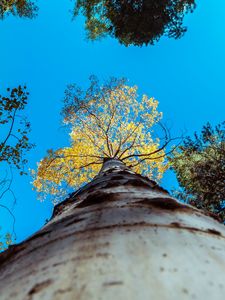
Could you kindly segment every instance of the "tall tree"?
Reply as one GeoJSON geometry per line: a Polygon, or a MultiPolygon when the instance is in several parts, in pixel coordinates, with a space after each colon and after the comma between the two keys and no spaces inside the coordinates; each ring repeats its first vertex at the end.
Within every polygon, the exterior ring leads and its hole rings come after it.
{"type": "Polygon", "coordinates": [[[119,0],[77,0],[74,11],[74,17],[80,12],[85,16],[86,20],[85,24],[88,38],[93,40],[108,35],[118,38],[119,42],[127,46],[132,45],[136,45],[140,46],[144,45],[153,44],[159,40],[162,35],[175,38],[180,38],[187,29],[183,25],[183,20],[185,13],[194,11],[195,5],[195,0],[134,0],[136,1],[127,0],[123,1],[119,0]]]}
{"type": "Polygon", "coordinates": [[[179,197],[198,207],[212,212],[218,215],[223,223],[225,220],[225,122],[224,122],[214,127],[208,123],[204,126],[200,135],[195,133],[194,138],[187,137],[184,141],[183,145],[179,147],[178,151],[174,152],[171,158],[172,167],[176,174],[179,184],[184,190],[176,193],[179,197]]]}
{"type": "Polygon", "coordinates": [[[38,8],[36,5],[36,0],[33,1],[29,0],[0,0],[0,18],[3,19],[7,16],[10,15],[27,18],[33,18],[36,16],[38,8]]]}
{"type": "Polygon", "coordinates": [[[35,178],[34,185],[40,195],[47,194],[51,194],[55,195],[54,201],[56,201],[65,196],[65,192],[71,191],[71,187],[74,189],[91,180],[99,171],[105,158],[116,158],[122,161],[134,171],[157,180],[161,178],[163,173],[167,168],[165,157],[165,151],[166,147],[171,141],[167,131],[163,140],[154,137],[154,127],[160,120],[163,114],[157,111],[158,101],[145,95],[140,98],[137,94],[137,86],[131,87],[127,85],[124,80],[113,79],[101,86],[95,77],[91,77],[91,83],[89,88],[85,91],[74,85],[68,86],[65,95],[64,107],[62,113],[65,123],[71,127],[71,146],[59,149],[55,151],[49,150],[47,155],[39,164],[37,173],[33,172],[35,178]]]}
{"type": "MultiPolygon", "coordinates": [[[[14,203],[16,199],[12,189],[13,173],[16,169],[22,175],[26,174],[25,167],[27,163],[26,154],[34,145],[29,142],[28,135],[30,131],[30,124],[23,112],[26,106],[29,94],[26,89],[26,87],[19,86],[15,88],[8,88],[5,94],[0,96],[0,166],[1,170],[0,185],[0,209],[6,210],[8,214],[12,217],[13,224],[11,234],[15,238],[14,226],[15,222],[15,218],[11,210],[1,202],[8,195],[10,195],[14,203]]],[[[7,234],[5,239],[6,243],[4,243],[4,238],[0,245],[0,251],[6,245],[8,244],[11,239],[9,234],[7,234]]]]}
{"type": "Polygon", "coordinates": [[[21,244],[12,246],[6,251],[0,255],[0,284],[1,296],[3,300],[40,299],[46,300],[99,299],[120,300],[153,299],[158,300],[191,299],[224,300],[225,236],[225,230],[224,226],[193,207],[179,203],[153,181],[130,170],[121,160],[106,158],[99,173],[90,183],[79,190],[66,200],[55,207],[51,220],[39,231],[21,244]]]}
{"type": "Polygon", "coordinates": [[[65,180],[67,184],[81,183],[88,178],[87,172],[93,179],[74,193],[69,198],[55,206],[51,220],[41,230],[19,245],[14,245],[0,255],[0,290],[5,300],[60,299],[70,300],[75,299],[85,300],[90,299],[142,299],[169,300],[189,298],[223,300],[225,287],[223,278],[225,263],[225,227],[197,209],[180,203],[174,199],[154,181],[135,172],[153,175],[163,168],[166,141],[161,148],[152,137],[152,126],[162,116],[157,110],[157,101],[144,95],[138,102],[136,95],[136,88],[127,86],[116,81],[112,88],[112,84],[100,87],[94,83],[85,93],[71,85],[67,91],[63,113],[66,122],[72,123],[72,146],[53,152],[40,163],[35,184],[37,188],[46,188],[45,181],[58,184],[65,180]],[[199,280],[189,280],[197,277],[199,280]]]}

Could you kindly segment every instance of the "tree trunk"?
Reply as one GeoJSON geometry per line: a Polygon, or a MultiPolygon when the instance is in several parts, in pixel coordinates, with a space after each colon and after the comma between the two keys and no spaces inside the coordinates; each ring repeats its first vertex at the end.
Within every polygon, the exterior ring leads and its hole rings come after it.
{"type": "Polygon", "coordinates": [[[95,179],[62,203],[55,207],[52,218],[41,230],[22,243],[11,247],[5,252],[0,255],[0,300],[62,300],[135,300],[174,300],[178,299],[223,300],[225,293],[225,231],[224,226],[202,212],[190,206],[179,203],[153,181],[134,173],[117,160],[109,160],[104,163],[101,171],[95,179]]]}

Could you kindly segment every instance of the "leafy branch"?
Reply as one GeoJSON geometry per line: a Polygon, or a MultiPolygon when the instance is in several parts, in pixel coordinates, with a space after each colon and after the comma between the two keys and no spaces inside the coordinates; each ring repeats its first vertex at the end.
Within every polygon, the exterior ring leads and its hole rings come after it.
{"type": "MultiPolygon", "coordinates": [[[[18,170],[21,175],[27,174],[25,168],[27,161],[25,158],[26,153],[35,146],[29,142],[28,135],[30,131],[30,125],[25,116],[20,114],[26,107],[29,93],[26,91],[26,87],[19,86],[15,88],[7,88],[6,95],[0,95],[0,114],[1,138],[2,142],[0,142],[0,165],[3,170],[5,168],[10,170],[10,178],[7,171],[6,174],[0,183],[0,201],[6,198],[9,193],[13,199],[13,206],[16,202],[16,197],[12,189],[13,177],[13,170],[18,170]]],[[[6,210],[12,219],[12,231],[9,235],[12,237],[16,238],[15,229],[15,217],[11,209],[4,204],[0,203],[0,209],[6,210]]]]}

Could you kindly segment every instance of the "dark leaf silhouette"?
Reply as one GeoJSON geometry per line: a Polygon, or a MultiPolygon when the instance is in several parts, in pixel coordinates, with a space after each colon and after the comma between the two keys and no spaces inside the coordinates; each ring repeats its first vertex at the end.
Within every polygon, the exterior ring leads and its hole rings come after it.
{"type": "Polygon", "coordinates": [[[0,0],[0,18],[3,19],[7,16],[10,15],[12,15],[25,18],[34,18],[37,14],[38,8],[35,3],[37,1],[23,0],[0,0]]]}
{"type": "Polygon", "coordinates": [[[93,39],[93,40],[107,35],[108,34],[117,38],[119,42],[127,46],[132,44],[140,46],[144,45],[153,44],[159,40],[162,35],[175,38],[180,38],[187,29],[183,25],[183,20],[185,13],[194,11],[195,5],[195,0],[113,0],[77,0],[74,12],[75,17],[80,11],[86,18],[86,27],[88,38],[93,39]]]}

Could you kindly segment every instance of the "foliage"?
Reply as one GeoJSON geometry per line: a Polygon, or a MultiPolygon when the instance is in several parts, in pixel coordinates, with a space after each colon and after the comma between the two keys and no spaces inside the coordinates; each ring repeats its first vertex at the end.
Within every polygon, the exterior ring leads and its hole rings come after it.
{"type": "Polygon", "coordinates": [[[85,16],[86,20],[85,24],[88,36],[88,38],[92,40],[109,35],[118,38],[119,42],[127,46],[131,45],[131,44],[140,46],[149,44],[153,44],[159,40],[162,35],[167,35],[168,37],[179,38],[183,35],[187,28],[183,26],[183,20],[185,13],[194,11],[195,5],[195,0],[123,0],[77,0],[74,11],[74,16],[78,15],[80,11],[85,16]]]}
{"type": "Polygon", "coordinates": [[[23,0],[0,0],[0,18],[2,19],[6,16],[11,14],[12,15],[27,18],[33,18],[36,16],[38,8],[37,7],[35,3],[37,1],[23,0]]]}
{"type": "MultiPolygon", "coordinates": [[[[16,199],[12,189],[13,169],[18,169],[21,175],[26,174],[25,169],[26,162],[25,155],[34,145],[29,142],[28,135],[30,131],[30,124],[22,113],[27,103],[29,93],[26,91],[26,87],[19,86],[15,88],[8,88],[5,95],[0,95],[0,164],[1,168],[0,189],[0,202],[9,192],[15,203],[16,199]],[[2,171],[5,170],[5,175],[2,171]]],[[[15,218],[11,210],[7,206],[0,203],[0,208],[6,210],[13,220],[12,235],[15,235],[14,228],[15,222],[15,218]]],[[[6,235],[6,242],[1,242],[0,247],[3,248],[3,245],[7,245],[10,240],[9,235],[6,235]]]]}
{"type": "Polygon", "coordinates": [[[20,170],[21,176],[24,172],[24,167],[27,162],[28,161],[24,158],[25,152],[29,151],[33,146],[33,144],[29,143],[28,136],[30,129],[30,124],[25,117],[18,114],[24,109],[27,102],[28,97],[29,93],[26,91],[26,87],[17,86],[19,87],[11,89],[9,87],[7,90],[7,95],[5,96],[0,95],[0,116],[1,136],[2,140],[0,143],[0,163],[5,162],[10,165],[16,166],[20,170]]]}
{"type": "Polygon", "coordinates": [[[54,151],[49,149],[47,156],[39,163],[37,173],[32,171],[34,178],[34,186],[39,193],[47,194],[60,195],[64,196],[63,191],[68,187],[76,188],[93,178],[98,173],[105,158],[118,158],[135,171],[148,176],[157,180],[161,178],[163,173],[167,168],[165,161],[165,153],[164,149],[169,142],[167,139],[162,146],[158,138],[153,139],[153,127],[162,117],[162,113],[157,111],[158,101],[153,98],[149,98],[144,94],[140,99],[137,94],[137,86],[131,87],[125,84],[125,80],[119,80],[113,79],[101,87],[96,78],[92,77],[90,86],[86,92],[82,90],[75,85],[69,85],[65,93],[64,107],[62,112],[64,123],[71,125],[71,146],[54,151]]]}
{"type": "Polygon", "coordinates": [[[182,199],[187,196],[189,203],[203,209],[216,213],[224,223],[225,219],[225,121],[214,128],[208,123],[204,126],[200,135],[195,134],[194,138],[187,137],[182,145],[176,153],[174,153],[170,159],[172,164],[173,169],[176,173],[179,184],[183,188],[183,192],[179,192],[178,196],[182,199]]]}
{"type": "Polygon", "coordinates": [[[0,252],[1,252],[7,249],[12,243],[12,237],[10,233],[8,233],[6,234],[5,235],[3,240],[1,235],[0,237],[0,252]]]}

